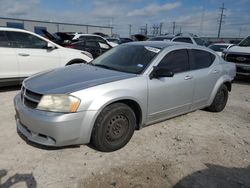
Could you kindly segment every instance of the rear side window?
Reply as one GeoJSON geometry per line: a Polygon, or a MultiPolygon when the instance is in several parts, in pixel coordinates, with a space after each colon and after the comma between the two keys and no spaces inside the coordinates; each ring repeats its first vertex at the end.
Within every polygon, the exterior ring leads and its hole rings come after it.
{"type": "Polygon", "coordinates": [[[184,38],[177,38],[172,41],[178,42],[191,43],[192,44],[193,43],[191,39],[190,38],[186,38],[182,37],[184,38]]]}
{"type": "Polygon", "coordinates": [[[47,42],[33,35],[27,33],[17,32],[8,32],[8,38],[10,38],[14,45],[18,48],[28,48],[39,49],[43,49],[47,46],[47,42]]]}
{"type": "Polygon", "coordinates": [[[167,69],[176,73],[184,72],[189,70],[189,60],[188,51],[185,49],[181,49],[179,50],[175,50],[167,54],[161,61],[158,66],[161,67],[163,67],[167,69]]]}
{"type": "Polygon", "coordinates": [[[192,69],[200,69],[209,67],[214,61],[216,56],[211,53],[206,51],[194,49],[192,50],[190,51],[192,51],[192,55],[193,59],[192,69]]]}
{"type": "Polygon", "coordinates": [[[0,31],[0,47],[10,47],[9,42],[6,35],[5,31],[0,31]]]}

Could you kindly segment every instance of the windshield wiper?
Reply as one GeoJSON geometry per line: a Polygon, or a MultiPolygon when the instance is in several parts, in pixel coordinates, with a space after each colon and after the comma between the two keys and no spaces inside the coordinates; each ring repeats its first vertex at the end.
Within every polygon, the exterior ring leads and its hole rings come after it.
{"type": "Polygon", "coordinates": [[[100,67],[111,70],[120,71],[121,73],[121,71],[116,69],[112,67],[106,66],[108,65],[98,64],[90,64],[92,65],[100,67]]]}

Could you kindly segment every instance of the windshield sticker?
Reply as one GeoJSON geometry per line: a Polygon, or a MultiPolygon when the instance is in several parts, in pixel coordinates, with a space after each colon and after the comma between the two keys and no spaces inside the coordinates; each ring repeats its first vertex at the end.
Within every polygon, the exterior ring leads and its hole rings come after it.
{"type": "Polygon", "coordinates": [[[142,68],[144,66],[141,64],[137,64],[138,67],[142,68]]]}
{"type": "Polygon", "coordinates": [[[155,53],[159,53],[160,51],[160,49],[152,47],[146,46],[145,47],[146,49],[150,51],[155,53]]]}

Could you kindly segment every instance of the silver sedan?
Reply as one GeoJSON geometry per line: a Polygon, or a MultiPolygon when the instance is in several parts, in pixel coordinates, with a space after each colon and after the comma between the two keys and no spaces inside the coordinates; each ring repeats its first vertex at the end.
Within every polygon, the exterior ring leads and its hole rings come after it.
{"type": "Polygon", "coordinates": [[[63,146],[77,144],[85,144],[91,142],[99,151],[112,151],[120,149],[128,143],[136,129],[140,129],[148,125],[199,109],[206,109],[213,112],[221,112],[227,104],[228,94],[231,89],[231,83],[235,76],[235,65],[225,61],[210,49],[189,44],[146,41],[148,42],[136,42],[124,44],[112,49],[88,64],[73,65],[40,73],[24,80],[21,92],[14,99],[17,127],[18,131],[29,140],[46,146],[63,146]]]}

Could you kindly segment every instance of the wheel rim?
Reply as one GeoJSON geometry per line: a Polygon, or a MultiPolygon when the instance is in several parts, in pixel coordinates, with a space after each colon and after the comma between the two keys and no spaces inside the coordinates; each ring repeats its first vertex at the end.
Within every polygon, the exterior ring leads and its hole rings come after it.
{"type": "Polygon", "coordinates": [[[111,142],[115,142],[120,140],[125,136],[128,131],[129,127],[129,122],[125,115],[119,114],[114,116],[109,120],[106,132],[106,137],[107,141],[111,142]]]}

